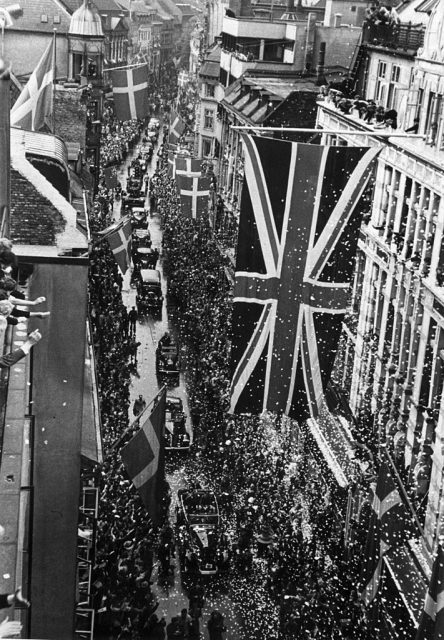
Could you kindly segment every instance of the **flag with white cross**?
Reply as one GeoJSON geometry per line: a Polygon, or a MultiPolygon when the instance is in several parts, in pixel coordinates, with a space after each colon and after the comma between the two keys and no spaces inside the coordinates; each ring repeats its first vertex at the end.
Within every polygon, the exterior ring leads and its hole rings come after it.
{"type": "Polygon", "coordinates": [[[208,201],[210,190],[210,179],[204,175],[204,177],[183,175],[177,175],[176,169],[176,178],[180,200],[182,214],[186,217],[194,219],[200,219],[208,214],[208,201]]]}
{"type": "Polygon", "coordinates": [[[124,69],[120,69],[111,71],[111,79],[113,88],[113,92],[115,111],[117,118],[122,121],[126,121],[134,119],[142,119],[148,116],[150,112],[148,96],[148,66],[145,64],[140,66],[124,69]]]}

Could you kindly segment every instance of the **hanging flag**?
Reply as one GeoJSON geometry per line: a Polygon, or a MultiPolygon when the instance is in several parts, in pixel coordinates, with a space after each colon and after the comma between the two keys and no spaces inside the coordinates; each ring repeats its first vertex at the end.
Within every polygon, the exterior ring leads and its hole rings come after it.
{"type": "Polygon", "coordinates": [[[362,569],[359,582],[361,586],[360,597],[367,606],[371,605],[378,591],[381,573],[383,558],[393,547],[400,546],[413,531],[412,517],[401,498],[387,464],[383,463],[380,468],[376,487],[372,503],[372,510],[365,551],[365,564],[362,569]]]}
{"type": "Polygon", "coordinates": [[[102,240],[107,240],[114,255],[117,263],[123,274],[125,274],[130,264],[131,246],[131,240],[132,226],[130,218],[124,218],[119,223],[112,225],[100,233],[102,240]]]}
{"type": "Polygon", "coordinates": [[[171,115],[170,122],[169,139],[169,143],[176,144],[184,133],[186,127],[185,123],[182,118],[178,115],[176,111],[172,110],[171,115]]]}
{"type": "Polygon", "coordinates": [[[424,608],[420,620],[416,635],[415,640],[444,640],[444,551],[439,544],[436,557],[433,566],[428,591],[425,598],[424,608]]]}
{"type": "Polygon", "coordinates": [[[176,70],[179,66],[181,60],[181,56],[177,56],[179,57],[173,57],[173,63],[176,70]]]}
{"type": "Polygon", "coordinates": [[[177,78],[178,85],[179,87],[184,88],[185,88],[189,81],[189,77],[188,72],[187,72],[183,70],[178,74],[178,80],[177,78]]]}
{"type": "Polygon", "coordinates": [[[45,126],[52,131],[53,95],[54,65],[54,41],[52,40],[48,45],[40,60],[11,110],[10,121],[11,126],[33,131],[39,131],[45,126]]]}
{"type": "Polygon", "coordinates": [[[118,185],[118,174],[116,166],[113,166],[104,168],[104,178],[107,189],[115,189],[118,185]]]}
{"type": "Polygon", "coordinates": [[[185,217],[196,219],[204,217],[208,214],[208,199],[210,191],[210,179],[207,177],[192,177],[184,175],[176,175],[176,180],[180,197],[181,211],[185,217]]]}
{"type": "Polygon", "coordinates": [[[145,64],[140,66],[131,68],[111,71],[111,79],[113,87],[114,105],[117,118],[122,121],[127,121],[133,119],[142,119],[148,116],[150,112],[148,97],[148,66],[145,64]]]}
{"type": "Polygon", "coordinates": [[[231,368],[232,372],[230,411],[234,413],[261,413],[266,410],[284,413],[299,420],[318,415],[334,359],[346,307],[361,214],[360,199],[372,173],[374,160],[380,150],[373,148],[319,146],[245,135],[243,139],[245,156],[245,178],[241,202],[232,324],[231,368]]]}
{"type": "Polygon", "coordinates": [[[166,388],[164,387],[153,408],[150,415],[146,419],[141,428],[121,450],[121,457],[128,474],[139,494],[153,522],[157,524],[159,516],[159,505],[161,500],[162,480],[165,474],[164,447],[165,412],[166,388]]]}
{"type": "Polygon", "coordinates": [[[175,165],[175,175],[182,175],[190,177],[200,177],[202,173],[201,160],[183,156],[176,156],[175,165]]]}

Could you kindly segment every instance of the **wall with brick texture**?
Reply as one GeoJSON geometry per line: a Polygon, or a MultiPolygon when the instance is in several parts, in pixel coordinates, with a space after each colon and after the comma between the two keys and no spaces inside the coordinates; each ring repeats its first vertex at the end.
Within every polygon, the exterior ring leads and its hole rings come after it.
{"type": "Polygon", "coordinates": [[[86,129],[86,106],[81,103],[81,92],[76,88],[66,88],[60,85],[56,85],[56,89],[54,98],[55,129],[54,133],[59,136],[66,142],[76,142],[80,143],[81,148],[85,149],[86,129]]]}
{"type": "Polygon", "coordinates": [[[43,196],[35,189],[33,185],[16,170],[11,169],[11,239],[14,244],[37,245],[51,246],[56,244],[56,236],[65,229],[65,220],[59,211],[43,196]]]}

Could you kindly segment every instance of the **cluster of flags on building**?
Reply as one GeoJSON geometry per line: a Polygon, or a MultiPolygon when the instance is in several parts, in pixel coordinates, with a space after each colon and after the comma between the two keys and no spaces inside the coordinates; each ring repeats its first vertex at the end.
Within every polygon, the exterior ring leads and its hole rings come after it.
{"type": "Polygon", "coordinates": [[[168,157],[168,161],[169,175],[175,179],[178,193],[180,201],[181,213],[186,217],[197,220],[208,216],[208,202],[210,191],[211,181],[209,177],[202,174],[202,160],[178,154],[170,151],[168,157]]]}
{"type": "Polygon", "coordinates": [[[374,148],[319,146],[244,135],[245,177],[241,201],[232,323],[232,356],[231,413],[261,413],[266,410],[283,413],[299,420],[318,415],[323,403],[323,391],[329,379],[342,327],[361,217],[360,199],[373,170],[373,164],[379,150],[374,148]]]}
{"type": "Polygon", "coordinates": [[[122,447],[120,454],[128,474],[134,486],[138,491],[143,502],[153,522],[157,525],[159,518],[159,506],[161,502],[163,487],[163,481],[165,473],[165,455],[164,444],[166,387],[164,387],[159,394],[149,415],[139,419],[142,423],[141,427],[126,445],[122,447]]]}

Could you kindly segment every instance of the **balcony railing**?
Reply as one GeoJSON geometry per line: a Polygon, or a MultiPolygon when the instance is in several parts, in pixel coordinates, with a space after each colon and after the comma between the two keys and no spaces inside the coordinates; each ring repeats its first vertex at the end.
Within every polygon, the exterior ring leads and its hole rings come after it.
{"type": "Polygon", "coordinates": [[[410,23],[399,24],[393,23],[376,22],[369,20],[364,23],[363,30],[363,43],[395,49],[399,49],[416,52],[419,48],[423,46],[425,29],[424,25],[414,25],[410,23]]]}

